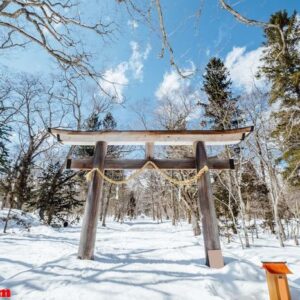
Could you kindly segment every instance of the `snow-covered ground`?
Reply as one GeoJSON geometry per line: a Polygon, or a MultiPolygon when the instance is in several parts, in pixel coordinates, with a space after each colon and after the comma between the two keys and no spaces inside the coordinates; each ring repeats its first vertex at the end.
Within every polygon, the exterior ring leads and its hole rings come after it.
{"type": "MultiPolygon", "coordinates": [[[[32,220],[33,226],[29,230],[20,230],[15,221],[8,234],[0,236],[0,288],[11,288],[12,299],[64,299],[97,299],[104,300],[123,299],[149,299],[153,300],[164,299],[202,299],[206,300],[217,299],[269,299],[264,271],[260,268],[262,260],[285,260],[294,274],[289,276],[292,298],[296,300],[300,299],[300,247],[290,245],[283,249],[278,246],[278,242],[270,237],[268,240],[258,239],[250,249],[242,250],[238,243],[223,244],[223,252],[227,266],[220,270],[210,269],[204,265],[204,255],[202,238],[194,238],[189,224],[182,223],[173,228],[169,222],[158,224],[148,219],[141,219],[121,224],[109,222],[107,228],[98,228],[95,261],[81,261],[76,258],[80,230],[80,226],[56,229],[41,225],[36,220],[32,220]]],[[[4,227],[0,220],[0,231],[4,227]]]]}

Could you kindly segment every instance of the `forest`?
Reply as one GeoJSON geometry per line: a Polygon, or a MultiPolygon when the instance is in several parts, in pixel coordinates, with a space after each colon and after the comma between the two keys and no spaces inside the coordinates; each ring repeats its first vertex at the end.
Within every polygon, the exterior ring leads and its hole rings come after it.
{"type": "MultiPolygon", "coordinates": [[[[184,66],[175,46],[176,34],[168,28],[169,4],[161,0],[151,1],[117,0],[107,5],[116,18],[107,18],[96,9],[98,1],[89,4],[90,10],[81,16],[83,1],[52,1],[2,0],[0,4],[0,200],[1,231],[6,234],[14,230],[15,222],[30,232],[32,226],[18,214],[34,214],[41,225],[56,229],[75,226],[81,223],[88,192],[87,171],[67,169],[68,159],[93,157],[94,146],[64,146],[49,131],[50,127],[86,131],[135,130],[225,130],[253,126],[253,132],[237,145],[207,147],[208,156],[234,160],[235,170],[210,170],[212,189],[221,240],[225,245],[237,245],[242,250],[254,247],[258,240],[273,238],[275,247],[295,247],[299,253],[300,225],[300,19],[298,11],[284,8],[272,12],[264,22],[257,17],[249,18],[246,9],[239,11],[239,4],[223,0],[213,1],[220,11],[237,26],[255,31],[260,37],[260,50],[259,65],[252,76],[250,89],[236,89],[236,76],[228,58],[211,50],[202,66],[196,62],[184,66]],[[128,61],[120,63],[116,68],[123,77],[117,77],[107,55],[121,35],[128,19],[131,30],[142,27],[145,32],[152,32],[156,39],[156,52],[146,45],[144,53],[135,41],[130,44],[132,53],[128,61]],[[132,72],[134,79],[146,86],[142,64],[152,52],[156,63],[164,62],[168,70],[154,95],[155,101],[134,92],[128,98],[123,95],[127,83],[126,72],[132,72]],[[25,64],[34,65],[36,51],[43,53],[45,73],[10,68],[5,62],[15,60],[16,54],[30,51],[34,53],[25,64]],[[110,67],[101,70],[98,55],[103,50],[103,59],[110,67]],[[99,40],[100,45],[85,46],[92,40],[99,40]],[[128,122],[124,126],[124,115],[128,122]]],[[[170,183],[155,170],[147,170],[125,184],[117,185],[105,180],[100,205],[98,226],[109,229],[111,223],[127,226],[128,222],[146,219],[161,226],[167,222],[173,229],[185,223],[189,231],[197,238],[202,235],[201,214],[199,205],[197,183],[182,186],[170,183]]],[[[194,158],[193,146],[160,146],[154,147],[154,157],[162,159],[194,158]]],[[[144,158],[145,148],[138,146],[108,146],[106,158],[111,159],[144,158]]],[[[166,174],[177,180],[185,180],[196,174],[193,170],[169,170],[166,174]]],[[[129,177],[132,170],[106,170],[105,175],[114,180],[123,180],[129,177]]],[[[193,17],[201,19],[206,12],[204,0],[196,8],[193,17]]],[[[148,34],[138,37],[146,44],[148,34]]]]}

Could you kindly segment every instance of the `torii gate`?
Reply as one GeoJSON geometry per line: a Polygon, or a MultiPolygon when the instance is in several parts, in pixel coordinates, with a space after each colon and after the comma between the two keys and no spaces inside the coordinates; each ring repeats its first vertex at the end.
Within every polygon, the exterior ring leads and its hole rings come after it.
{"type": "MultiPolygon", "coordinates": [[[[90,145],[95,146],[95,149],[93,158],[81,159],[69,159],[67,163],[67,168],[72,169],[90,170],[97,167],[102,173],[106,170],[135,169],[139,169],[149,160],[155,163],[159,168],[168,170],[173,169],[180,170],[195,169],[198,171],[207,165],[209,169],[234,169],[234,164],[232,159],[228,160],[218,159],[214,157],[208,158],[206,152],[205,145],[226,145],[237,144],[253,131],[253,127],[247,127],[243,128],[226,130],[173,130],[169,131],[157,130],[137,131],[139,130],[127,131],[77,131],[55,128],[49,129],[49,132],[55,136],[59,142],[69,145],[90,145]],[[146,151],[145,160],[121,160],[119,159],[109,160],[105,158],[108,145],[144,145],[146,151]],[[167,159],[163,160],[154,158],[154,145],[190,145],[195,147],[195,158],[174,160],[167,159]]],[[[202,176],[198,178],[198,203],[202,216],[202,223],[206,262],[207,265],[213,268],[220,268],[224,266],[224,262],[221,250],[215,207],[212,195],[211,185],[209,172],[205,172],[202,176]]],[[[78,258],[83,259],[93,259],[97,224],[99,217],[99,211],[102,194],[103,184],[103,178],[94,172],[89,186],[87,199],[81,232],[80,242],[78,254],[78,258]]]]}

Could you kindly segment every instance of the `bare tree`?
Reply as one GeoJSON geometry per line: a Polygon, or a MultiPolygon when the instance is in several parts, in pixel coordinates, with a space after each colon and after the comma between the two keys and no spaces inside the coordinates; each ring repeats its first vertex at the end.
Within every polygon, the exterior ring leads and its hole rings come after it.
{"type": "Polygon", "coordinates": [[[280,204],[286,203],[287,191],[289,187],[288,181],[290,177],[294,175],[298,166],[291,172],[287,178],[282,178],[280,168],[275,161],[279,156],[282,150],[283,145],[287,144],[284,140],[278,141],[273,138],[271,134],[275,123],[274,119],[270,116],[269,108],[267,105],[267,95],[257,89],[251,94],[247,95],[244,102],[243,109],[255,127],[255,130],[252,136],[247,141],[247,146],[253,155],[262,179],[268,188],[268,194],[269,200],[272,206],[274,220],[276,225],[276,232],[279,243],[283,248],[284,244],[285,234],[280,215],[280,204]],[[266,118],[268,118],[269,122],[266,122],[266,118]]]}
{"type": "MultiPolygon", "coordinates": [[[[14,157],[12,165],[10,175],[15,180],[15,189],[14,194],[16,199],[17,207],[22,208],[23,204],[29,200],[34,183],[30,179],[33,174],[34,164],[36,159],[51,149],[55,145],[47,139],[49,135],[48,128],[55,124],[59,127],[66,113],[60,103],[54,100],[53,95],[49,94],[46,86],[36,77],[23,75],[18,78],[10,82],[12,88],[8,100],[11,104],[11,109],[14,113],[10,121],[10,124],[14,132],[14,157]]],[[[8,188],[7,192],[11,192],[8,188]]]]}
{"type": "Polygon", "coordinates": [[[26,47],[30,44],[37,45],[48,53],[51,57],[55,59],[64,70],[71,70],[79,76],[89,76],[93,78],[97,78],[101,75],[95,70],[90,62],[91,55],[84,49],[84,45],[77,36],[77,32],[81,30],[86,30],[95,33],[100,38],[104,38],[112,33],[114,25],[112,22],[104,22],[100,20],[93,23],[85,22],[82,18],[78,1],[74,0],[55,1],[49,0],[42,1],[36,0],[31,1],[23,0],[3,0],[0,4],[0,26],[3,30],[3,34],[0,41],[0,49],[4,49],[18,47],[26,47]]]}

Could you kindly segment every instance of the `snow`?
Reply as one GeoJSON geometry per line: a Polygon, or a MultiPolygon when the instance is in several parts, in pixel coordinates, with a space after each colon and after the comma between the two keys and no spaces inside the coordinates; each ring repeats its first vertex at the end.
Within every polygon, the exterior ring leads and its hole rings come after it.
{"type": "MultiPolygon", "coordinates": [[[[27,213],[20,210],[14,209],[12,209],[10,213],[10,217],[8,229],[8,232],[14,232],[14,230],[22,231],[24,230],[29,231],[27,230],[31,228],[31,226],[35,226],[40,225],[40,223],[39,218],[35,215],[31,213],[27,213]]],[[[4,226],[5,221],[9,211],[8,209],[2,209],[4,210],[0,210],[0,228],[3,228],[4,226]]]]}
{"type": "MultiPolygon", "coordinates": [[[[300,299],[300,254],[299,247],[293,246],[292,242],[285,248],[278,247],[278,243],[273,237],[255,239],[254,244],[250,249],[242,250],[237,241],[230,244],[224,242],[222,246],[226,264],[224,268],[218,270],[209,268],[204,265],[204,254],[202,237],[193,237],[190,225],[183,223],[173,227],[168,221],[158,224],[146,218],[126,222],[122,224],[109,221],[106,228],[98,227],[95,261],[83,261],[76,258],[80,232],[80,225],[66,228],[54,229],[40,224],[33,215],[27,215],[31,220],[30,232],[22,229],[17,223],[9,223],[9,234],[0,235],[0,288],[10,288],[14,299],[102,299],[156,299],[203,299],[207,300],[228,299],[269,299],[264,270],[261,269],[261,260],[285,260],[294,274],[288,276],[293,299],[300,299]]],[[[0,212],[0,229],[4,227],[1,218],[5,212],[0,212]]]]}

